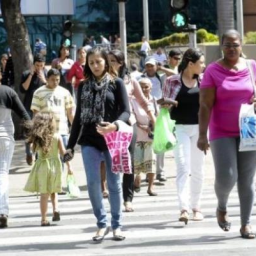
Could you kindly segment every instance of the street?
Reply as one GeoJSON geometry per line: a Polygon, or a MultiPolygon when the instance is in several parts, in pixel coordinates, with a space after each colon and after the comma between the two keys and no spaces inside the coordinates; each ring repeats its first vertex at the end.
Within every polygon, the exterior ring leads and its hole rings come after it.
{"type": "MultiPolygon", "coordinates": [[[[61,216],[61,222],[51,222],[51,227],[40,227],[39,197],[27,193],[23,190],[30,168],[25,162],[24,146],[22,141],[17,141],[10,174],[10,207],[9,228],[0,230],[0,255],[80,255],[144,255],[151,256],[160,254],[174,256],[199,256],[228,255],[237,256],[254,255],[256,247],[256,240],[248,240],[240,238],[239,204],[236,189],[232,192],[229,202],[229,214],[231,218],[232,226],[230,232],[224,232],[218,227],[215,215],[216,207],[216,199],[213,187],[214,180],[212,159],[209,152],[206,157],[205,172],[205,182],[202,199],[202,211],[205,217],[204,221],[200,222],[189,221],[187,226],[178,221],[179,211],[175,183],[175,164],[171,153],[167,154],[165,163],[168,180],[165,185],[155,182],[155,190],[159,195],[151,198],[147,193],[147,184],[143,181],[141,192],[135,194],[134,203],[135,212],[123,214],[123,228],[126,239],[121,242],[113,241],[111,231],[101,244],[95,244],[91,239],[96,231],[95,220],[88,197],[81,156],[77,147],[76,154],[72,163],[77,181],[82,191],[82,197],[78,199],[69,199],[67,195],[61,195],[59,199],[61,216]]],[[[256,209],[254,205],[254,212],[252,218],[252,225],[256,227],[256,209]]],[[[106,207],[109,212],[109,204],[105,198],[106,207]]],[[[50,222],[52,216],[48,214],[50,222]]]]}

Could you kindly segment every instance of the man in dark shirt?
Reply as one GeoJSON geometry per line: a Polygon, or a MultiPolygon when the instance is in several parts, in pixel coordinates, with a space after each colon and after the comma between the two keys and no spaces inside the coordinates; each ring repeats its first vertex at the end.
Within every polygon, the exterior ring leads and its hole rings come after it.
{"type": "MultiPolygon", "coordinates": [[[[45,68],[45,58],[43,55],[39,54],[34,56],[34,63],[30,70],[26,70],[22,75],[22,77],[20,87],[20,92],[25,94],[24,101],[24,105],[31,118],[32,118],[33,113],[30,109],[33,96],[34,92],[40,87],[45,84],[46,84],[46,72],[47,72],[45,68]]],[[[28,165],[32,165],[33,159],[32,152],[29,144],[26,144],[26,160],[28,165]]]]}

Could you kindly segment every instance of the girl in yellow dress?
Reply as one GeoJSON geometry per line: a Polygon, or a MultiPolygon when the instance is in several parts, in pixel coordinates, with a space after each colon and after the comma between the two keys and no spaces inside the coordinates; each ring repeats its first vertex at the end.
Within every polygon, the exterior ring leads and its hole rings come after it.
{"type": "MultiPolygon", "coordinates": [[[[32,143],[32,148],[34,152],[36,152],[38,157],[31,171],[24,189],[26,191],[40,193],[40,198],[41,222],[41,226],[49,226],[50,222],[47,220],[48,198],[51,197],[51,199],[53,210],[53,221],[57,221],[60,220],[58,209],[58,202],[57,193],[62,192],[61,180],[62,170],[62,166],[59,154],[64,155],[65,149],[61,137],[56,132],[56,123],[53,114],[49,112],[39,112],[34,117],[29,128],[29,132],[27,140],[28,143],[32,143]]],[[[68,173],[72,175],[70,165],[67,161],[68,173]]]]}

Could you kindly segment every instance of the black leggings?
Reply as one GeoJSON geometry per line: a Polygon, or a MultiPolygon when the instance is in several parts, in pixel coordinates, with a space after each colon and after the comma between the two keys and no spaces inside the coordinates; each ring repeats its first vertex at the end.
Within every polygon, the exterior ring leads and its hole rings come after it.
{"type": "Polygon", "coordinates": [[[137,127],[135,123],[133,126],[133,135],[132,140],[129,147],[129,151],[131,156],[132,172],[132,174],[124,174],[123,177],[123,196],[124,202],[132,202],[134,194],[134,152],[136,143],[137,135],[137,127]]]}

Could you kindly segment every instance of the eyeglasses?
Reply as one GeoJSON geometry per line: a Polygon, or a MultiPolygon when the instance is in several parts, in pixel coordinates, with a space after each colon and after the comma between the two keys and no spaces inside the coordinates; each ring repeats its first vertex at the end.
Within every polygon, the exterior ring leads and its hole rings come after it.
{"type": "Polygon", "coordinates": [[[181,58],[179,57],[171,57],[176,60],[181,60],[181,58]]]}
{"type": "Polygon", "coordinates": [[[229,48],[236,48],[240,47],[240,44],[223,44],[223,47],[231,49],[229,48]]]}

